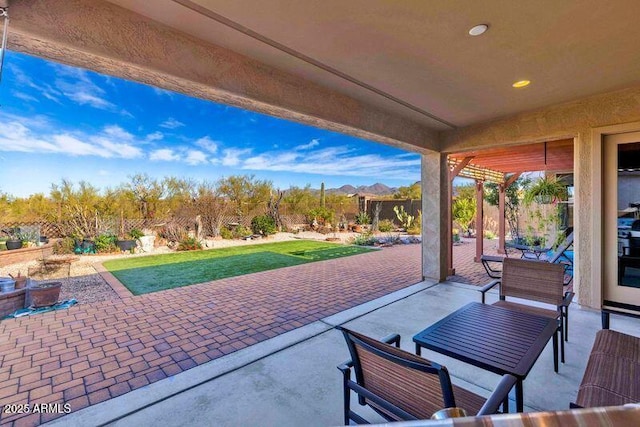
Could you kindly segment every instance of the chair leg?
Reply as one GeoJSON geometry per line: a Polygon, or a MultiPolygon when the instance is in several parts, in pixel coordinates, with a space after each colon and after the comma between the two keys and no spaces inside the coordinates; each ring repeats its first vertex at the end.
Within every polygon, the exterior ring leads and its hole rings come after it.
{"type": "Polygon", "coordinates": [[[351,391],[349,387],[349,383],[351,375],[350,371],[343,371],[343,409],[344,425],[350,425],[350,416],[351,408],[350,410],[351,391]]]}
{"type": "Polygon", "coordinates": [[[567,306],[568,307],[564,307],[564,317],[565,335],[565,341],[568,341],[568,319],[569,307],[567,306]]]}
{"type": "Polygon", "coordinates": [[[565,364],[565,348],[564,341],[565,343],[564,334],[564,327],[562,317],[561,315],[560,332],[560,342],[561,352],[560,350],[561,356],[561,362],[565,364]]]}
{"type": "Polygon", "coordinates": [[[553,337],[553,341],[554,367],[554,372],[558,373],[558,331],[556,330],[553,337]]]}

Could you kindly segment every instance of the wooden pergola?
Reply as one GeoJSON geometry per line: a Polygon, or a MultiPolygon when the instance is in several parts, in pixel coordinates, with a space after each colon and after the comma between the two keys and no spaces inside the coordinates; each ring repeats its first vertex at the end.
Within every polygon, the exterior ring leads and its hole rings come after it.
{"type": "MultiPolygon", "coordinates": [[[[477,205],[476,224],[476,252],[475,262],[479,262],[483,252],[483,191],[485,182],[493,182],[499,185],[499,226],[498,235],[499,239],[498,252],[503,253],[504,249],[506,230],[505,213],[505,191],[523,172],[550,171],[557,173],[573,172],[574,152],[573,139],[559,140],[490,149],[452,153],[448,157],[450,185],[449,190],[450,203],[453,203],[453,179],[458,176],[475,180],[476,184],[476,201],[477,205]]],[[[452,254],[452,243],[450,240],[449,251],[449,264],[450,274],[454,274],[452,254]]],[[[451,241],[452,217],[450,208],[449,213],[449,238],[451,241]]]]}

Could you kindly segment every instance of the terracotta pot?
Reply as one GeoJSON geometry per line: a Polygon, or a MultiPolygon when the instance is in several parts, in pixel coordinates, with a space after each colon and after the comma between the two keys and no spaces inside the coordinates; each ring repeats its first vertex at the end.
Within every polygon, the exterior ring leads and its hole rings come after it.
{"type": "Polygon", "coordinates": [[[56,304],[58,301],[62,283],[60,282],[46,282],[44,283],[40,283],[34,287],[28,288],[31,304],[34,307],[44,307],[56,304]]]}
{"type": "Polygon", "coordinates": [[[19,276],[14,278],[15,282],[15,289],[21,289],[25,287],[26,285],[27,280],[27,276],[19,276]]]}

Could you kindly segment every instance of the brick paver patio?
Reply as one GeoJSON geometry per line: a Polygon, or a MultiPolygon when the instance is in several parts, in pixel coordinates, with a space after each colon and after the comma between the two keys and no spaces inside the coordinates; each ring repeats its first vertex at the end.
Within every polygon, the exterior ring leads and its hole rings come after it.
{"type": "MultiPolygon", "coordinates": [[[[70,309],[0,322],[0,404],[69,404],[72,412],[115,397],[277,335],[421,281],[420,262],[420,244],[393,247],[364,254],[226,279],[134,297],[72,307],[70,309]]],[[[62,416],[58,413],[1,415],[1,425],[35,425],[62,416]]]]}
{"type": "MultiPolygon", "coordinates": [[[[457,274],[449,277],[448,280],[475,285],[484,285],[493,280],[488,276],[481,263],[476,263],[474,260],[476,248],[475,243],[475,239],[463,239],[461,243],[454,245],[453,254],[453,264],[457,274]]],[[[498,241],[485,239],[483,244],[484,248],[484,254],[491,255],[497,255],[498,241]]]]}

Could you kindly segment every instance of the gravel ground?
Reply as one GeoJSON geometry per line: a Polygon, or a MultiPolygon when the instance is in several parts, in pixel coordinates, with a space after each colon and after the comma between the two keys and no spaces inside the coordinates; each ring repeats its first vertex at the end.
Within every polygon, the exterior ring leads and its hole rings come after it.
{"type": "MultiPolygon", "coordinates": [[[[120,298],[97,272],[94,266],[107,260],[116,258],[145,256],[172,252],[168,247],[158,247],[151,253],[132,254],[86,255],[78,256],[71,262],[68,273],[63,269],[51,274],[43,276],[41,280],[59,280],[63,282],[60,299],[64,300],[74,298],[80,303],[90,303],[120,298]]],[[[270,243],[280,241],[285,241],[299,239],[307,239],[324,241],[328,238],[338,239],[343,243],[347,243],[360,233],[333,233],[326,235],[314,232],[301,232],[296,234],[290,233],[279,233],[264,239],[246,240],[213,240],[209,241],[213,249],[235,246],[270,243]]],[[[24,276],[30,269],[39,266],[37,260],[25,263],[14,264],[0,268],[0,276],[16,275],[20,273],[24,276]]],[[[53,256],[51,258],[67,258],[70,256],[53,256]]]]}

